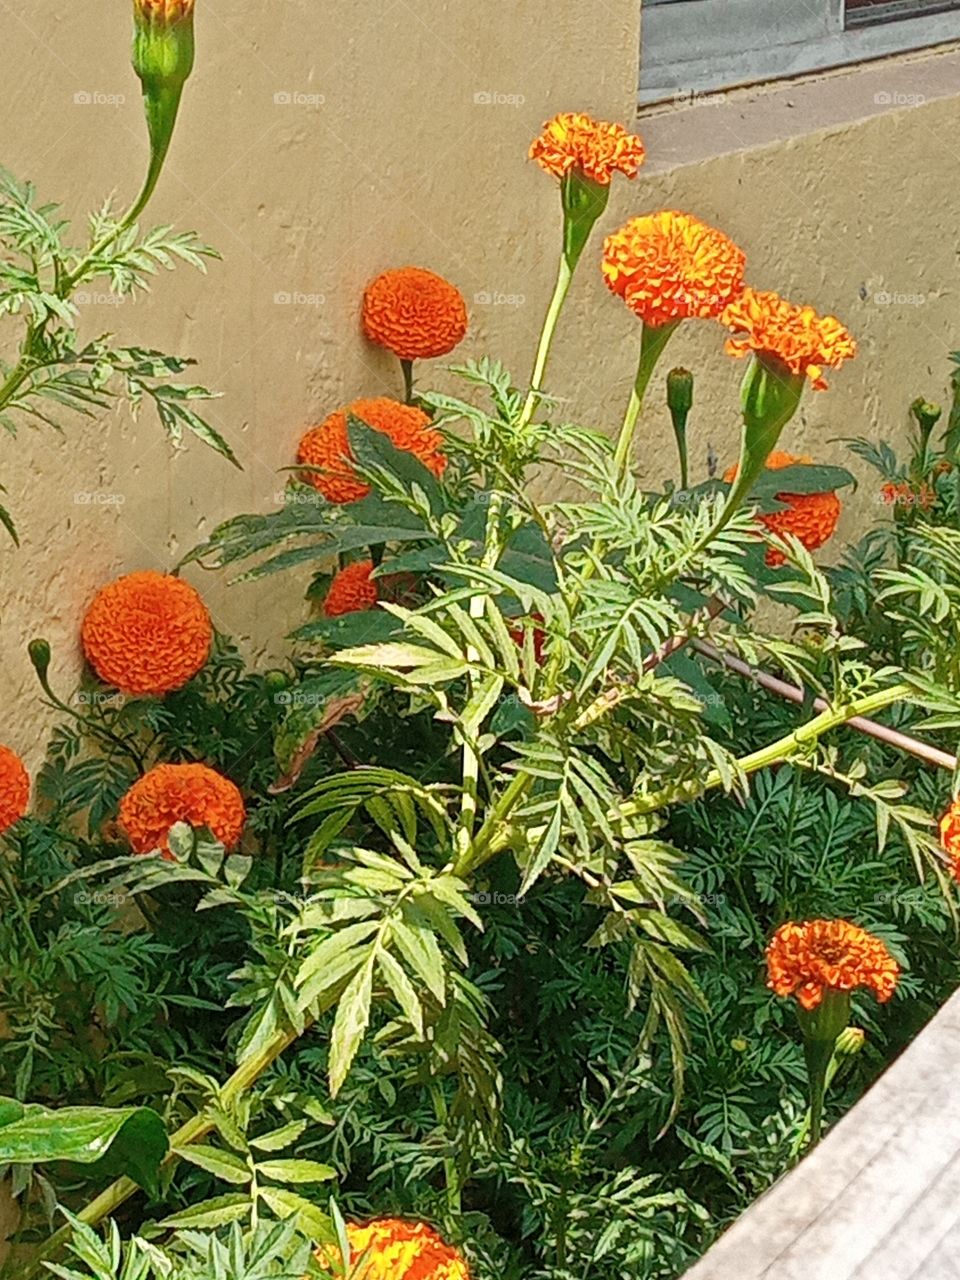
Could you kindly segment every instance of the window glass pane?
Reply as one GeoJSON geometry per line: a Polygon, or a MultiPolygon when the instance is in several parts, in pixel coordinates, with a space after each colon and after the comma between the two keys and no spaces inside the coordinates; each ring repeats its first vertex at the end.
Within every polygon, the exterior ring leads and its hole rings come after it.
{"type": "Polygon", "coordinates": [[[798,75],[960,39],[960,0],[845,0],[767,0],[642,0],[640,102],[682,99],[727,88],[798,75]]]}

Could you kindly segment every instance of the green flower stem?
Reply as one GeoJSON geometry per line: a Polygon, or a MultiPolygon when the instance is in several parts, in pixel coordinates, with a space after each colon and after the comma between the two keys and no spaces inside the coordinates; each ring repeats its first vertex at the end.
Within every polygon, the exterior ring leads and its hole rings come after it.
{"type": "Polygon", "coordinates": [[[641,350],[635,382],[617,443],[614,461],[615,471],[619,482],[624,479],[629,468],[629,461],[637,423],[647,388],[657,363],[680,321],[676,321],[657,327],[644,324],[641,341],[641,350]]]}
{"type": "MultiPolygon", "coordinates": [[[[789,760],[795,754],[814,744],[825,733],[858,717],[871,714],[911,695],[912,691],[908,685],[896,685],[863,697],[841,708],[828,709],[796,730],[780,739],[738,760],[737,768],[749,775],[771,765],[789,760]]],[[[705,792],[723,785],[723,778],[719,770],[713,770],[703,782],[684,783],[647,796],[629,800],[619,806],[620,817],[630,817],[655,812],[671,804],[687,801],[698,797],[705,792]]]]}
{"type": "Polygon", "coordinates": [[[400,362],[403,376],[404,394],[404,403],[407,405],[412,405],[414,401],[414,390],[413,361],[409,359],[405,359],[401,358],[400,362]]]}
{"type": "Polygon", "coordinates": [[[531,380],[530,389],[517,424],[518,429],[522,429],[530,423],[542,395],[547,363],[561,312],[569,291],[577,261],[569,262],[565,253],[560,258],[557,279],[541,333],[531,380]]]}
{"type": "Polygon", "coordinates": [[[810,1106],[810,1137],[808,1151],[817,1145],[821,1137],[824,1100],[830,1067],[838,1037],[845,1029],[850,1018],[851,1000],[849,992],[829,988],[824,991],[820,1004],[810,1012],[798,1007],[798,1018],[804,1038],[804,1054],[807,1071],[810,1106]]]}

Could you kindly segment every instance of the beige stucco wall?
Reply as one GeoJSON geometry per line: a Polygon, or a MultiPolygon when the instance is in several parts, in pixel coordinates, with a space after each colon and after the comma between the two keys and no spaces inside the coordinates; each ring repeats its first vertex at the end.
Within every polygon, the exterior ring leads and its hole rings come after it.
{"type": "MultiPolygon", "coordinates": [[[[134,426],[125,413],[70,425],[64,439],[45,432],[1,442],[3,478],[24,539],[20,552],[0,543],[3,739],[35,755],[40,729],[21,709],[35,697],[24,654],[25,639],[41,630],[53,639],[65,681],[76,658],[76,621],[96,584],[116,571],[167,566],[229,514],[272,507],[302,429],[354,395],[398,392],[392,361],[364,345],[358,331],[358,301],[365,281],[383,267],[415,261],[455,279],[470,302],[472,329],[462,354],[495,353],[524,379],[552,280],[559,224],[556,192],[524,155],[543,118],[557,110],[583,108],[609,118],[629,119],[634,99],[639,8],[635,0],[605,0],[601,11],[575,0],[543,5],[419,0],[369,7],[342,0],[198,0],[199,59],[153,218],[195,228],[224,254],[205,280],[186,269],[159,280],[150,299],[121,307],[92,304],[83,311],[89,334],[110,327],[124,338],[196,355],[199,380],[225,393],[212,416],[245,464],[241,474],[194,442],[174,458],[149,415],[134,426]],[[90,493],[120,495],[122,506],[74,501],[90,493]],[[277,301],[278,295],[313,297],[312,303],[277,301]]],[[[838,312],[861,336],[864,353],[825,396],[810,397],[790,440],[837,460],[828,436],[901,431],[910,398],[942,392],[956,317],[952,199],[960,164],[951,140],[960,133],[960,98],[944,96],[917,108],[817,128],[786,142],[758,141],[688,166],[677,161],[670,116],[644,121],[652,163],[635,185],[618,182],[605,223],[608,229],[632,214],[664,205],[686,207],[724,227],[748,248],[752,280],[838,312]],[[881,290],[928,295],[923,307],[879,306],[860,297],[881,290]],[[674,149],[666,166],[657,139],[674,149]]],[[[138,90],[128,66],[129,19],[125,0],[32,0],[30,7],[0,8],[0,36],[7,73],[0,84],[0,112],[7,123],[0,162],[33,179],[78,217],[114,187],[127,199],[139,181],[145,154],[138,90]]],[[[594,251],[575,285],[554,360],[552,388],[568,401],[569,418],[597,424],[619,420],[636,361],[636,325],[599,282],[594,251]]],[[[708,442],[726,457],[736,447],[738,366],[722,355],[717,329],[695,325],[677,335],[669,361],[703,370],[693,428],[693,456],[699,472],[708,442]]],[[[298,615],[301,577],[249,588],[194,572],[221,627],[244,638],[253,654],[276,642],[298,615]]],[[[654,386],[638,457],[647,479],[668,475],[667,421],[654,386]]],[[[704,110],[694,133],[712,128],[704,110]]]]}

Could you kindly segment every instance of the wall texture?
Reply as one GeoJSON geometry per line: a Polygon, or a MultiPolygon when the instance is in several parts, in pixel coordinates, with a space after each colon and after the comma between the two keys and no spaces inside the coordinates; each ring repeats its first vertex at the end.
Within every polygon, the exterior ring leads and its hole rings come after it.
{"type": "MultiPolygon", "coordinates": [[[[19,552],[1,543],[0,692],[10,744],[36,755],[40,730],[19,711],[34,695],[23,646],[38,630],[50,635],[65,683],[75,670],[77,621],[96,584],[116,572],[147,566],[166,568],[229,514],[273,508],[301,431],[349,397],[400,391],[394,363],[364,344],[357,327],[360,295],[366,279],[387,266],[416,262],[455,279],[470,303],[472,326],[464,354],[497,353],[521,380],[526,377],[554,271],[560,215],[554,185],[524,158],[530,138],[554,111],[579,108],[629,121],[636,95],[637,0],[558,0],[550,6],[413,0],[368,7],[344,0],[198,0],[199,61],[152,218],[196,229],[224,255],[204,280],[183,268],[135,306],[91,297],[84,309],[84,328],[195,355],[199,379],[224,393],[212,417],[244,462],[242,474],[194,442],[173,457],[155,421],[121,414],[3,443],[2,473],[24,540],[19,552]]],[[[658,139],[672,146],[671,116],[644,120],[652,162],[636,184],[617,183],[604,227],[656,206],[684,207],[723,227],[747,247],[752,281],[838,312],[862,338],[863,353],[824,396],[810,396],[788,441],[836,461],[844,454],[831,437],[902,432],[912,397],[942,394],[955,317],[956,245],[946,208],[959,176],[960,97],[942,97],[918,107],[822,127],[771,142],[748,137],[747,112],[765,112],[756,95],[731,109],[742,114],[744,143],[696,164],[657,162],[658,139]],[[880,291],[926,300],[878,305],[880,291]]],[[[8,72],[0,84],[0,112],[7,123],[0,160],[79,217],[116,187],[122,201],[134,193],[146,158],[138,86],[128,66],[129,16],[125,0],[34,0],[26,7],[0,0],[0,31],[8,72]]],[[[554,357],[552,386],[574,421],[614,424],[623,410],[636,361],[637,326],[597,278],[597,243],[575,284],[554,357]]],[[[708,443],[726,460],[736,449],[739,366],[724,356],[717,328],[690,325],[676,336],[668,361],[702,370],[693,429],[694,475],[702,476],[708,443]]],[[[222,628],[242,637],[254,656],[274,647],[299,615],[300,578],[272,579],[255,590],[193,572],[222,628]]],[[[652,389],[637,457],[651,482],[670,473],[662,377],[652,389]]],[[[697,136],[715,127],[702,107],[692,123],[697,136]]],[[[856,502],[842,532],[856,535],[856,502]]]]}

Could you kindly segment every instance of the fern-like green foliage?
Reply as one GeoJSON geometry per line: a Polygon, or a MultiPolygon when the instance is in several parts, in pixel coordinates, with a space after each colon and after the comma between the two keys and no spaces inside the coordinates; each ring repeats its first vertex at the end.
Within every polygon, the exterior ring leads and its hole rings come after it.
{"type": "MultiPolygon", "coordinates": [[[[169,226],[145,230],[123,226],[108,204],[90,218],[87,247],[74,247],[69,240],[70,228],[56,204],[40,202],[33,187],[0,170],[0,316],[19,321],[22,330],[14,363],[0,363],[0,426],[13,435],[21,424],[61,427],[72,415],[91,417],[121,399],[135,415],[146,401],[151,403],[167,436],[175,445],[191,432],[236,464],[236,458],[227,442],[203,415],[201,406],[215,398],[205,387],[174,381],[195,362],[145,347],[118,345],[110,334],[89,337],[81,335],[81,310],[89,287],[99,286],[121,301],[148,290],[157,275],[182,263],[202,270],[217,253],[190,233],[174,232],[169,226]]],[[[0,519],[14,539],[17,532],[8,511],[0,507],[0,519]]]]}

